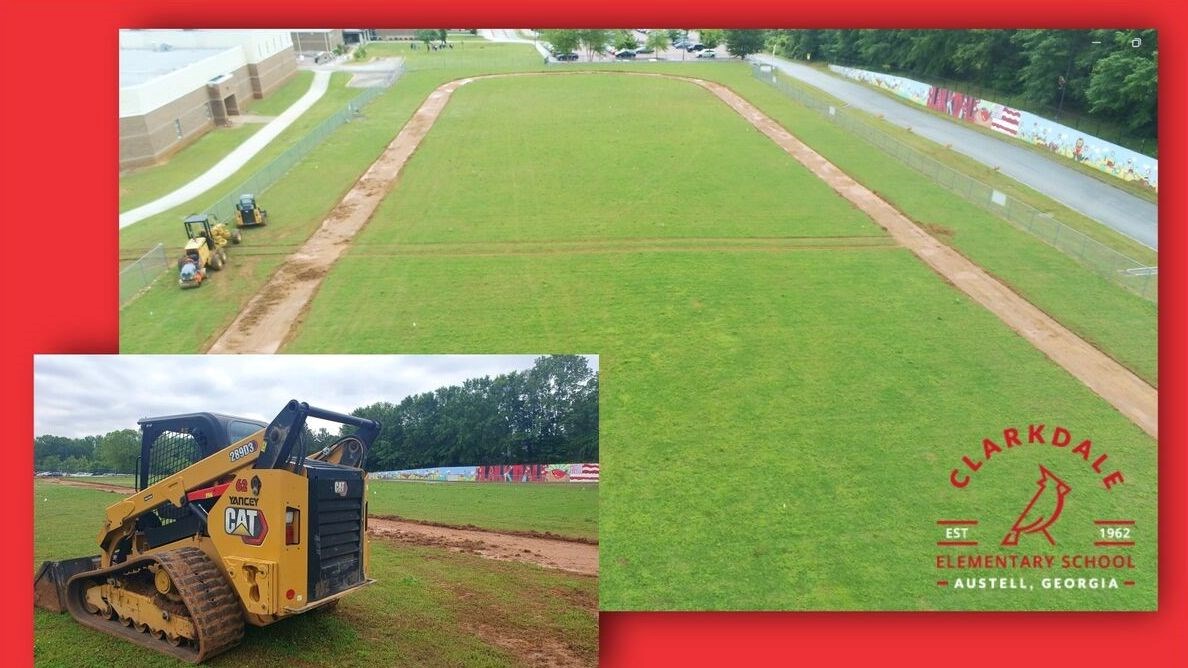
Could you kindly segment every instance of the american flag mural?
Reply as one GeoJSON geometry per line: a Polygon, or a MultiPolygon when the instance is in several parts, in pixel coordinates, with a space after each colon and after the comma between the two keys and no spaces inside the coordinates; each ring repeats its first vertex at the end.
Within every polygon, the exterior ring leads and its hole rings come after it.
{"type": "Polygon", "coordinates": [[[599,482],[599,463],[584,463],[582,464],[574,464],[570,466],[569,480],[572,482],[599,482]]]}
{"type": "Polygon", "coordinates": [[[991,119],[991,128],[997,131],[1012,136],[1018,136],[1021,118],[1021,112],[1011,108],[1003,106],[997,114],[992,114],[991,119]]]}

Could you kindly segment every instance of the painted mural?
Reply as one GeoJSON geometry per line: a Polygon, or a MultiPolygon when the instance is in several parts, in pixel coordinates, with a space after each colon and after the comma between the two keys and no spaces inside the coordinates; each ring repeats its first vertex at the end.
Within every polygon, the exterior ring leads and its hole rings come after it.
{"type": "Polygon", "coordinates": [[[957,118],[1044,148],[1054,153],[1127,181],[1138,181],[1154,190],[1158,191],[1158,160],[1028,112],[1017,110],[998,103],[901,77],[840,66],[831,65],[829,69],[842,75],[889,91],[913,102],[957,118]]]}
{"type": "Polygon", "coordinates": [[[453,481],[486,482],[543,483],[597,483],[599,479],[599,463],[567,463],[566,464],[498,465],[465,466],[457,467],[442,467],[369,473],[369,477],[379,479],[446,482],[453,481]]]}

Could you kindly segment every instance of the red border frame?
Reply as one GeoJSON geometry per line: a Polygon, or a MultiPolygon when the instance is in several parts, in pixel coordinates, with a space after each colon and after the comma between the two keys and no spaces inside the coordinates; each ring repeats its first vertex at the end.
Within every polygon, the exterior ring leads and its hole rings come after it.
{"type": "MultiPolygon", "coordinates": [[[[642,7],[624,0],[582,5],[543,0],[492,3],[473,0],[410,7],[387,0],[349,0],[341,4],[314,0],[261,0],[220,8],[210,3],[143,0],[106,4],[77,0],[8,0],[0,9],[4,103],[0,107],[3,218],[0,267],[3,322],[2,434],[9,445],[6,460],[16,484],[1,486],[9,526],[19,527],[2,553],[16,595],[2,609],[4,635],[18,665],[31,660],[31,619],[24,601],[31,601],[31,479],[32,354],[39,353],[106,353],[118,351],[117,276],[95,267],[91,258],[115,258],[116,169],[116,29],[123,27],[266,27],[272,25],[331,25],[349,12],[356,25],[667,25],[674,16],[687,25],[913,27],[1157,27],[1161,33],[1161,210],[1163,251],[1177,258],[1184,253],[1185,198],[1183,180],[1185,63],[1184,30],[1175,9],[1158,2],[1001,0],[981,5],[930,0],[863,0],[795,5],[784,0],[753,0],[743,6],[664,0],[642,7]],[[55,78],[69,81],[71,93],[52,85],[55,78]]],[[[1185,663],[1188,601],[1184,575],[1188,500],[1184,416],[1168,407],[1184,404],[1183,349],[1164,344],[1160,361],[1163,413],[1160,461],[1160,610],[1156,613],[609,613],[601,615],[603,665],[704,665],[764,663],[883,663],[898,655],[921,665],[1057,661],[1065,665],[1121,660],[1139,664],[1173,665],[1185,663]]],[[[1161,341],[1184,341],[1184,269],[1169,261],[1162,272],[1161,341]]]]}

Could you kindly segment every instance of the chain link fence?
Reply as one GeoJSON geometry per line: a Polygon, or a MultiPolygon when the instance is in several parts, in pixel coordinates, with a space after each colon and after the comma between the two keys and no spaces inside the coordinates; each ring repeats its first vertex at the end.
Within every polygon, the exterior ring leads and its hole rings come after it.
{"type": "MultiPolygon", "coordinates": [[[[218,199],[216,203],[202,211],[214,214],[223,222],[233,221],[236,203],[242,193],[260,194],[276,183],[328,136],[343,125],[350,122],[359,116],[363,107],[384,92],[402,72],[399,68],[391,73],[381,87],[366,88],[342,109],[326,119],[271,162],[257,171],[218,199]]],[[[120,305],[125,305],[134,299],[163,272],[168,265],[163,245],[159,244],[144,256],[120,272],[120,305]]]]}
{"type": "Polygon", "coordinates": [[[870,122],[860,119],[861,112],[852,112],[815,97],[778,76],[774,68],[756,65],[752,69],[755,78],[775,87],[798,102],[820,113],[852,134],[862,138],[906,165],[928,177],[942,187],[1051,245],[1096,273],[1148,300],[1156,301],[1158,290],[1157,267],[1148,266],[1093,239],[1060,221],[1052,214],[1043,212],[963,173],[957,171],[894,138],[870,122]]]}
{"type": "Polygon", "coordinates": [[[381,94],[387,87],[366,88],[342,109],[326,119],[271,162],[231,189],[213,205],[207,208],[205,212],[215,214],[222,221],[234,220],[235,205],[242,193],[260,194],[277,182],[327,137],[341,126],[357,118],[363,107],[381,94]]]}
{"type": "Polygon", "coordinates": [[[169,264],[163,244],[158,243],[154,248],[126,267],[121,270],[119,279],[120,299],[121,307],[136,297],[164,273],[169,264]]]}

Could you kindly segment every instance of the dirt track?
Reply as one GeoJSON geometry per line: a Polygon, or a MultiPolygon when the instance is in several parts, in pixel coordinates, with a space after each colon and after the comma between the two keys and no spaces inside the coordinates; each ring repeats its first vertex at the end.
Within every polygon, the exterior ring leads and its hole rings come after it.
{"type": "MultiPolygon", "coordinates": [[[[475,528],[456,528],[398,519],[368,516],[368,530],[372,535],[401,542],[439,547],[454,551],[470,553],[492,559],[536,564],[542,567],[593,576],[598,575],[598,545],[555,538],[488,531],[475,528]]],[[[128,495],[134,491],[131,487],[78,479],[60,478],[42,479],[55,484],[93,489],[128,495]]]]}
{"type": "Polygon", "coordinates": [[[598,575],[598,546],[584,543],[469,529],[452,528],[386,518],[368,517],[369,531],[372,535],[409,543],[442,547],[450,550],[470,553],[493,559],[531,563],[548,568],[594,576],[598,575]]]}
{"type": "Polygon", "coordinates": [[[85,480],[66,478],[41,478],[42,481],[68,486],[95,489],[103,491],[111,492],[127,496],[137,490],[128,486],[97,482],[93,482],[85,480]]]}
{"type": "Polygon", "coordinates": [[[791,135],[788,131],[725,86],[706,81],[690,80],[709,90],[857,207],[944,278],[991,312],[1153,437],[1158,439],[1158,394],[1155,389],[1117,362],[1066,328],[966,258],[928,234],[897,210],[791,135]]]}
{"type": "MultiPolygon", "coordinates": [[[[912,252],[946,280],[979,303],[1153,437],[1158,439],[1158,393],[1154,388],[998,281],[966,258],[928,234],[893,207],[792,136],[790,132],[725,86],[700,79],[653,74],[634,75],[680,79],[707,89],[888,231],[897,242],[912,252]]],[[[275,353],[294,329],[326,273],[393,186],[399,172],[457,88],[482,76],[445,83],[431,94],[389,146],[299,251],[291,256],[211,347],[209,352],[244,353],[275,353]]]]}
{"type": "Polygon", "coordinates": [[[300,249],[291,255],[208,350],[212,353],[276,353],[332,265],[345,250],[353,237],[367,222],[395,182],[400,172],[456,89],[472,80],[463,78],[443,85],[430,94],[377,160],[369,168],[300,249]]]}

